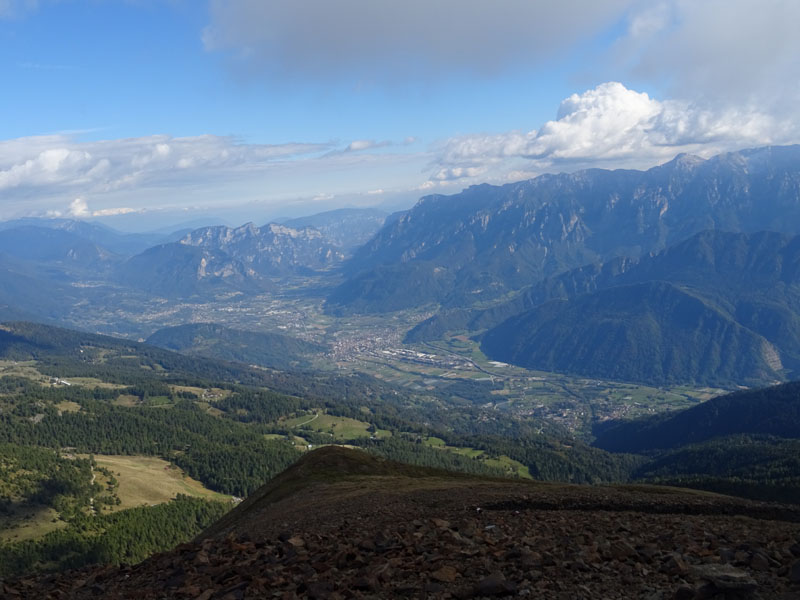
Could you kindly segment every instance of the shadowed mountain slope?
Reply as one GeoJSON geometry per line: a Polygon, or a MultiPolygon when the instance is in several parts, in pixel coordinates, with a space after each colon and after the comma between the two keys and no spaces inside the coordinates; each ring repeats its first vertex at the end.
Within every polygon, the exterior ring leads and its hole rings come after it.
{"type": "Polygon", "coordinates": [[[623,423],[600,433],[594,446],[613,451],[636,452],[675,448],[735,434],[762,434],[800,440],[800,381],[763,389],[742,391],[717,397],[684,411],[623,423]]]}
{"type": "Polygon", "coordinates": [[[771,383],[791,376],[800,366],[800,236],[789,236],[774,232],[740,233],[705,231],[658,253],[637,259],[616,258],[605,263],[588,265],[535,283],[511,300],[483,310],[455,309],[441,312],[415,327],[405,338],[411,342],[437,339],[449,331],[487,331],[483,338],[483,349],[492,358],[541,369],[570,372],[597,377],[618,378],[656,383],[685,382],[728,384],[771,383]]]}
{"type": "Polygon", "coordinates": [[[669,283],[653,282],[612,288],[574,298],[570,301],[554,300],[510,319],[485,334],[480,348],[489,356],[498,360],[540,370],[575,373],[587,376],[653,383],[691,382],[724,384],[733,381],[740,383],[780,380],[782,366],[778,353],[766,339],[741,325],[710,303],[669,283]]]}

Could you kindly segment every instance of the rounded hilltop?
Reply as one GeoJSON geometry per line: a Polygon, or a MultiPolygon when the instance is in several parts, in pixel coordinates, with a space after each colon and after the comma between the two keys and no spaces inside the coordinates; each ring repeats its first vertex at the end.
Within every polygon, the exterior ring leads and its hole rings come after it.
{"type": "Polygon", "coordinates": [[[704,598],[797,598],[800,593],[800,508],[754,502],[706,493],[651,486],[580,486],[479,478],[402,465],[347,448],[325,447],[312,452],[262,488],[194,541],[133,566],[91,568],[69,573],[0,583],[0,588],[8,598],[186,598],[199,599],[292,598],[335,599],[358,598],[491,598],[495,597],[699,599],[704,598]]]}

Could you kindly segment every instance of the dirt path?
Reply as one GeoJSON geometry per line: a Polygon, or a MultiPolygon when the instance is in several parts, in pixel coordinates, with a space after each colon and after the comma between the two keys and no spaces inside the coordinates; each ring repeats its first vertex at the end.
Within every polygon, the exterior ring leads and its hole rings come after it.
{"type": "Polygon", "coordinates": [[[320,415],[320,413],[315,413],[315,414],[312,418],[305,422],[297,424],[296,427],[301,427],[306,425],[312,422],[317,419],[320,415]]]}
{"type": "MultiPolygon", "coordinates": [[[[94,502],[94,498],[93,496],[89,498],[89,502],[90,508],[92,515],[96,515],[97,513],[94,502]]],[[[94,466],[91,467],[92,471],[91,484],[93,486],[96,480],[96,474],[94,470],[94,466]]]]}

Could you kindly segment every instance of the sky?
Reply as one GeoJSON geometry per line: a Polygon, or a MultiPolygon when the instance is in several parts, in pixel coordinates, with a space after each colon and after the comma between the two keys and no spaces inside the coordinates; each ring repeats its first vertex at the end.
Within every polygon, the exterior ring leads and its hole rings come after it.
{"type": "Polygon", "coordinates": [[[650,168],[684,152],[705,156],[749,147],[800,142],[800,2],[789,0],[403,0],[0,0],[0,221],[27,216],[96,219],[124,229],[148,229],[211,218],[234,224],[315,213],[340,206],[404,209],[426,194],[450,194],[477,183],[503,184],[551,172],[570,172],[585,168],[650,168]]]}

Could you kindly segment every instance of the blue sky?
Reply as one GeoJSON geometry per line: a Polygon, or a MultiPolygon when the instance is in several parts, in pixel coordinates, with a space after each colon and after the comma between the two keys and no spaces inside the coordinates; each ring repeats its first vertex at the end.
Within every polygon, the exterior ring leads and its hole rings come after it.
{"type": "Polygon", "coordinates": [[[706,155],[751,146],[800,142],[800,42],[793,28],[800,20],[800,4],[792,0],[566,0],[556,3],[525,0],[408,0],[402,3],[359,0],[0,0],[0,115],[0,219],[44,215],[112,219],[119,226],[144,227],[214,215],[232,223],[311,213],[339,206],[407,206],[426,193],[450,193],[477,182],[505,183],[550,171],[571,171],[587,167],[650,167],[685,151],[706,155]]]}

